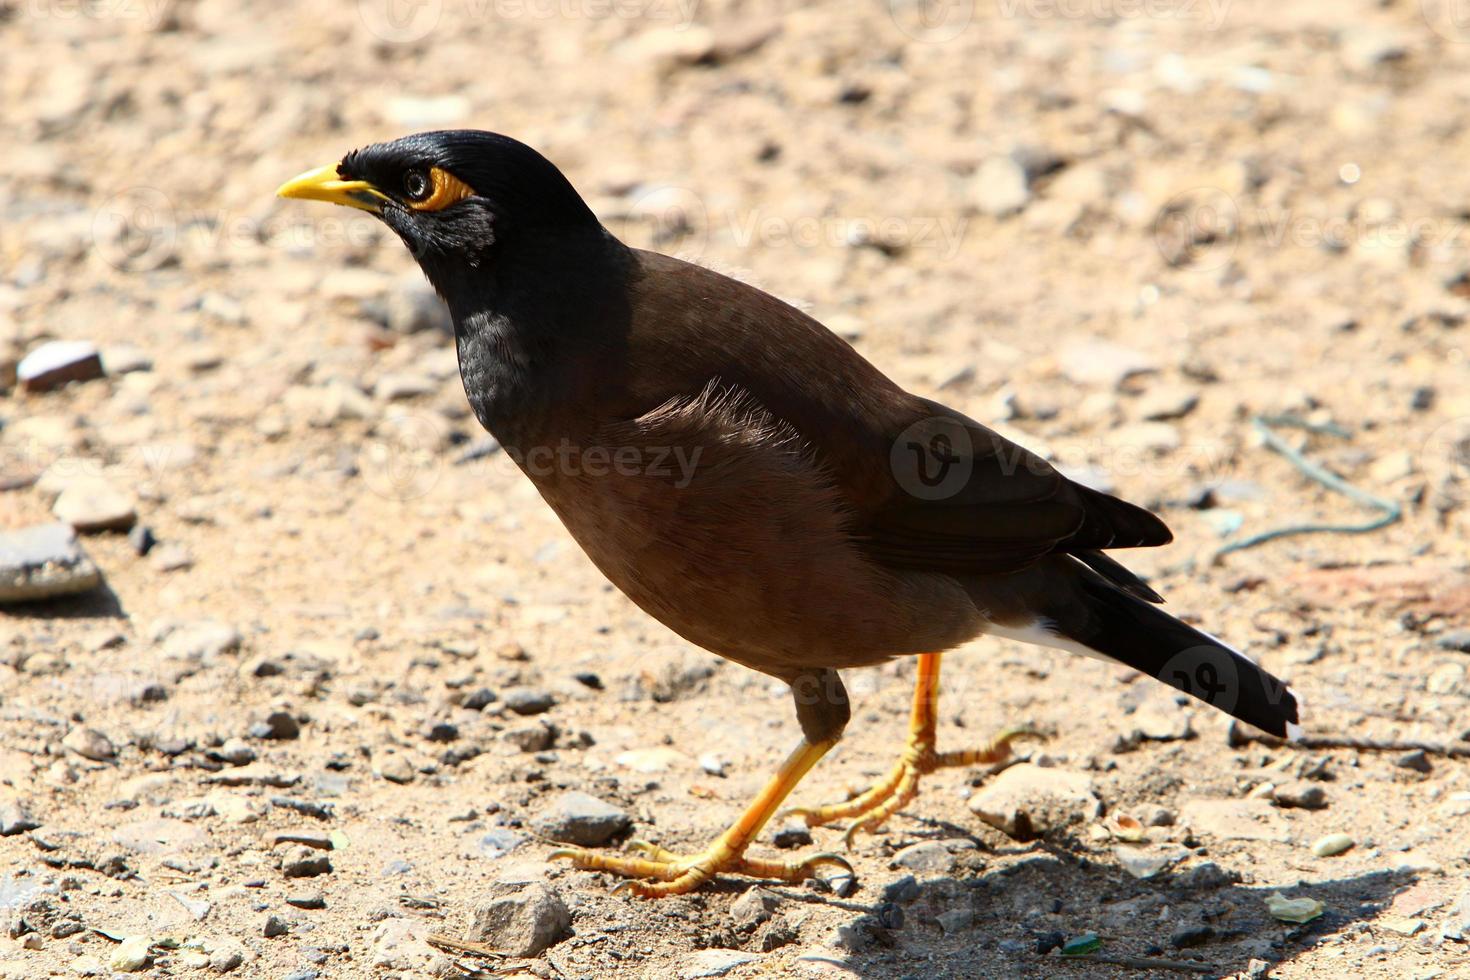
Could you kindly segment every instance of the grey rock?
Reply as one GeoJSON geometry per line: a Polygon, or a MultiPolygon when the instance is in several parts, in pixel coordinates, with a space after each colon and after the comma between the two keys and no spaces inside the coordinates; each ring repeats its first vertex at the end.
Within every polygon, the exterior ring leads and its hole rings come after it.
{"type": "Polygon", "coordinates": [[[413,333],[435,330],[448,334],[453,330],[452,319],[444,303],[427,283],[416,277],[411,281],[400,282],[389,294],[384,307],[385,325],[391,330],[401,333],[413,333]]]}
{"type": "Polygon", "coordinates": [[[501,697],[506,707],[519,715],[534,715],[546,712],[556,704],[556,699],[549,692],[539,689],[524,687],[513,687],[503,691],[501,697]]]}
{"type": "Polygon", "coordinates": [[[1186,888],[1201,889],[1213,889],[1237,883],[1241,880],[1240,874],[1226,869],[1212,861],[1206,861],[1189,868],[1178,875],[1177,881],[1186,888]]]}
{"type": "Polygon", "coordinates": [[[19,799],[8,799],[0,802],[0,837],[14,836],[39,827],[40,823],[33,819],[27,806],[19,799]]]}
{"type": "Polygon", "coordinates": [[[985,822],[1014,838],[1024,840],[1097,818],[1102,805],[1093,792],[1091,778],[1084,773],[1042,767],[1029,763],[1022,763],[1006,769],[972,797],[967,805],[985,822]]]}
{"type": "Polygon", "coordinates": [[[91,380],[102,377],[104,373],[100,354],[95,345],[87,341],[58,341],[44,343],[27,354],[17,365],[17,378],[22,387],[29,392],[49,391],[69,383],[91,380]]]}
{"type": "Polygon", "coordinates": [[[392,754],[383,758],[377,766],[378,773],[386,780],[400,785],[410,783],[415,779],[416,775],[413,765],[406,756],[399,754],[392,754]]]}
{"type": "Polygon", "coordinates": [[[480,711],[497,699],[495,692],[487,688],[482,687],[472,692],[461,701],[461,706],[470,710],[480,711]]]}
{"type": "Polygon", "coordinates": [[[582,846],[598,846],[627,831],[632,823],[630,815],[620,808],[584,793],[572,791],[558,796],[533,819],[533,826],[538,832],[555,841],[582,846]]]}
{"type": "Polygon", "coordinates": [[[76,533],[67,523],[53,523],[0,532],[0,603],[35,601],[84,592],[96,588],[101,582],[100,572],[78,544],[76,533]]]}
{"type": "Polygon", "coordinates": [[[481,837],[478,846],[478,853],[486,858],[497,859],[510,853],[520,846],[525,843],[525,837],[506,827],[492,827],[481,837]]]}
{"type": "Polygon", "coordinates": [[[147,556],[157,543],[157,538],[147,525],[135,524],[128,533],[128,542],[138,556],[147,556]]]}
{"type": "Polygon", "coordinates": [[[1445,633],[1436,638],[1436,645],[1442,649],[1466,653],[1470,653],[1470,630],[1461,629],[1445,633]]]}
{"type": "Polygon", "coordinates": [[[918,882],[914,875],[904,875],[884,887],[881,893],[882,899],[886,902],[906,903],[917,899],[921,892],[918,882]]]}
{"type": "Polygon", "coordinates": [[[547,750],[554,744],[557,733],[555,728],[545,723],[533,723],[508,729],[501,733],[501,738],[524,752],[537,752],[547,750]]]}
{"type": "Polygon", "coordinates": [[[1278,805],[1289,808],[1313,809],[1312,810],[1325,808],[1328,804],[1327,792],[1320,784],[1305,780],[1298,780],[1275,787],[1272,791],[1272,798],[1278,805]]]}
{"type": "Polygon", "coordinates": [[[770,890],[758,886],[751,888],[732,903],[730,911],[731,922],[741,931],[751,931],[772,917],[781,903],[781,897],[770,890]]]}
{"type": "Polygon", "coordinates": [[[226,944],[212,951],[209,958],[210,969],[217,973],[229,973],[240,967],[244,962],[243,950],[233,944],[226,944]]]}
{"type": "Polygon", "coordinates": [[[961,908],[949,910],[936,916],[937,921],[946,935],[952,935],[967,930],[972,927],[974,920],[974,912],[972,908],[961,908]]]}
{"type": "Polygon", "coordinates": [[[263,720],[252,725],[249,733],[253,738],[269,740],[294,740],[299,738],[301,731],[300,724],[292,714],[286,711],[273,711],[263,720]]]}
{"type": "Polygon", "coordinates": [[[324,896],[319,892],[304,893],[288,895],[285,900],[289,906],[306,910],[318,910],[326,908],[326,902],[324,896]]]}
{"type": "Polygon", "coordinates": [[[511,956],[526,957],[536,956],[571,933],[571,913],[555,891],[542,882],[495,882],[490,885],[490,898],[476,907],[468,935],[469,940],[487,943],[511,956]]]}
{"type": "Polygon", "coordinates": [[[168,630],[163,645],[164,656],[192,661],[210,661],[223,654],[238,651],[242,642],[241,634],[232,626],[211,620],[185,624],[168,630]]]}
{"type": "Polygon", "coordinates": [[[812,845],[814,840],[810,830],[804,823],[791,823],[778,828],[773,835],[772,842],[777,848],[790,849],[812,845]]]}
{"type": "Polygon", "coordinates": [[[262,935],[267,938],[273,938],[289,934],[291,930],[289,924],[283,919],[275,915],[268,915],[263,925],[262,935]]]}
{"type": "Polygon", "coordinates": [[[255,761],[257,757],[255,750],[247,743],[238,738],[230,738],[213,754],[223,761],[236,766],[243,766],[255,761]]]}
{"type": "Polygon", "coordinates": [[[1125,870],[1134,878],[1147,879],[1154,877],[1166,868],[1187,856],[1189,852],[1179,844],[1162,843],[1153,845],[1117,845],[1114,850],[1115,855],[1125,870]]]}
{"type": "Polygon", "coordinates": [[[63,747],[76,755],[92,761],[103,762],[116,758],[116,748],[108,737],[95,729],[79,726],[71,729],[62,740],[63,747]]]}
{"type": "Polygon", "coordinates": [[[131,495],[120,490],[102,477],[91,476],[73,480],[63,489],[53,504],[52,513],[56,518],[83,533],[106,531],[126,531],[134,525],[137,519],[135,502],[131,495]]]}
{"type": "Polygon", "coordinates": [[[325,853],[304,845],[297,845],[284,852],[280,860],[280,869],[286,878],[301,878],[314,877],[333,872],[333,868],[329,856],[325,853]]]}
{"type": "Polygon", "coordinates": [[[1216,931],[1209,925],[1188,925],[1175,930],[1170,937],[1170,945],[1177,949],[1191,948],[1207,944],[1216,938],[1216,931]]]}
{"type": "Polygon", "coordinates": [[[955,858],[944,841],[926,841],[902,848],[891,858],[890,867],[903,869],[918,873],[944,874],[954,868],[955,858]]]}
{"type": "Polygon", "coordinates": [[[1418,749],[1401,754],[1394,761],[1396,766],[1427,774],[1431,772],[1433,768],[1431,761],[1424,750],[1418,749]]]}

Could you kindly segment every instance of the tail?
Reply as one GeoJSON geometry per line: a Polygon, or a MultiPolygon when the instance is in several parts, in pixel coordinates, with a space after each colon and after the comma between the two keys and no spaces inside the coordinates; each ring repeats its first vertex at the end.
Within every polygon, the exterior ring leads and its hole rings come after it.
{"type": "Polygon", "coordinates": [[[1072,593],[1054,606],[1055,612],[1042,626],[1058,638],[1132,667],[1274,736],[1295,739],[1301,735],[1297,698],[1286,684],[1219,640],[1180,621],[1087,568],[1077,566],[1072,593]]]}

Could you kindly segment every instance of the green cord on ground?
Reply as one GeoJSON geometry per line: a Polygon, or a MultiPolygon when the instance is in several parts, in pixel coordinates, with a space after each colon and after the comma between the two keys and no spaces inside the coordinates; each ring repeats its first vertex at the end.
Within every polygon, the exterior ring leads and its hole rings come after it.
{"type": "Polygon", "coordinates": [[[1332,423],[1316,424],[1291,416],[1258,416],[1253,419],[1253,425],[1262,436],[1267,447],[1282,455],[1306,476],[1364,506],[1380,512],[1380,517],[1358,524],[1305,524],[1289,525],[1261,532],[1225,545],[1215,552],[1215,560],[1229,553],[1250,548],[1279,538],[1310,533],[1339,533],[1354,534],[1371,532],[1397,522],[1402,516],[1402,507],[1396,502],[1367,492],[1351,485],[1323,467],[1307,459],[1278,435],[1272,426],[1301,428],[1312,432],[1328,434],[1350,439],[1350,432],[1332,423]]]}

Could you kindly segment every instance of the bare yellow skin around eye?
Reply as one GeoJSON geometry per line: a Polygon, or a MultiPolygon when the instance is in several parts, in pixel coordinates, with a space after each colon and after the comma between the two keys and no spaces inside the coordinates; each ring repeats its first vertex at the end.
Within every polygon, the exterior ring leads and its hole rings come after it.
{"type": "Polygon", "coordinates": [[[409,206],[415,210],[429,212],[440,211],[461,200],[476,195],[471,187],[448,172],[438,167],[431,167],[429,173],[433,192],[423,201],[409,202],[409,206]]]}

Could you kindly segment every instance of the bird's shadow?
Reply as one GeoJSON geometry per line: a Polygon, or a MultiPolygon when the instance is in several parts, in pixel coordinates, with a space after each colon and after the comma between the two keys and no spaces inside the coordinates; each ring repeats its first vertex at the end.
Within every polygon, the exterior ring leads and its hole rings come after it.
{"type": "Polygon", "coordinates": [[[4,615],[15,619],[34,620],[125,619],[127,615],[117,595],[103,577],[97,586],[85,592],[43,600],[15,604],[4,607],[4,615]]]}
{"type": "Polygon", "coordinates": [[[1419,880],[1418,872],[1378,871],[1313,882],[1299,889],[1292,885],[1200,884],[1186,870],[1139,881],[1111,865],[1079,857],[1074,851],[1043,843],[1032,847],[1030,857],[978,873],[925,879],[897,914],[877,903],[847,929],[847,950],[833,948],[812,955],[859,977],[909,976],[921,965],[925,976],[1035,978],[1111,975],[1121,968],[1106,959],[1131,958],[1123,972],[1137,977],[1228,976],[1247,970],[1253,958],[1274,965],[1290,961],[1316,945],[1384,913],[1395,896],[1419,880]],[[1322,916],[1301,925],[1273,919],[1264,900],[1278,890],[1293,898],[1307,896],[1325,903],[1322,916]],[[1059,955],[1059,939],[1096,932],[1103,941],[1096,960],[1059,955]],[[973,923],[956,925],[941,918],[959,909],[973,913],[973,923]],[[1151,970],[1140,960],[1168,961],[1151,970]],[[1181,928],[1194,931],[1178,943],[1181,928]]]}

